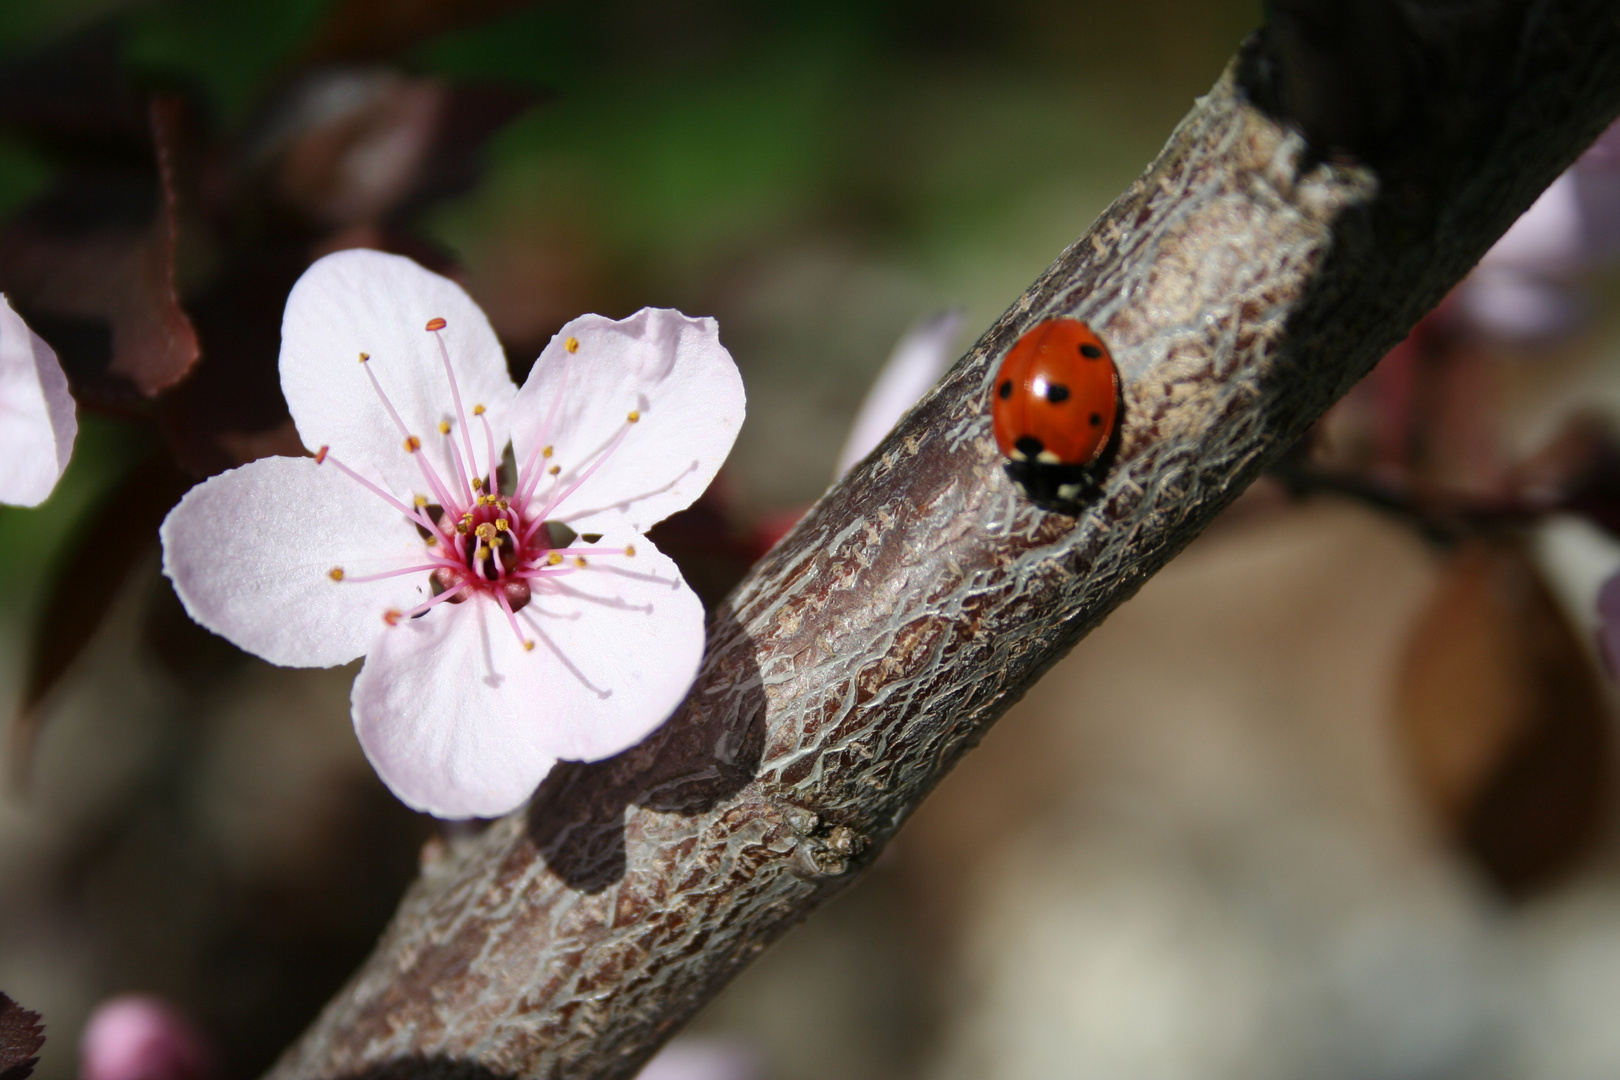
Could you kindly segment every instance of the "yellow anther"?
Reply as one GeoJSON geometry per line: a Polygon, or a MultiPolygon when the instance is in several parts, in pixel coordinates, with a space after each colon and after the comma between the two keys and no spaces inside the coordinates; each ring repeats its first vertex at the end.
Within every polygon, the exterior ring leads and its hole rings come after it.
{"type": "Polygon", "coordinates": [[[439,423],[438,428],[441,435],[448,435],[451,430],[451,424],[446,420],[441,420],[439,423]]]}
{"type": "Polygon", "coordinates": [[[509,509],[509,502],[504,498],[498,498],[495,503],[500,509],[504,510],[509,509]]]}
{"type": "Polygon", "coordinates": [[[436,535],[431,534],[426,537],[425,542],[426,546],[432,547],[437,545],[438,540],[436,535]]]}
{"type": "Polygon", "coordinates": [[[568,353],[572,354],[577,353],[579,346],[577,338],[570,336],[565,341],[565,348],[568,353]]]}
{"type": "Polygon", "coordinates": [[[504,546],[505,540],[503,537],[497,536],[490,541],[491,545],[498,548],[504,546]]]}
{"type": "Polygon", "coordinates": [[[474,561],[480,561],[488,557],[489,551],[481,542],[475,550],[474,557],[474,561]]]}
{"type": "Polygon", "coordinates": [[[523,643],[525,651],[532,651],[536,644],[531,640],[525,639],[523,643]]]}
{"type": "Polygon", "coordinates": [[[428,500],[426,496],[420,494],[414,495],[413,504],[419,509],[426,507],[428,504],[428,500]]]}
{"type": "Polygon", "coordinates": [[[419,451],[421,446],[420,439],[414,435],[410,435],[404,441],[403,446],[406,451],[412,453],[419,451]]]}
{"type": "Polygon", "coordinates": [[[627,414],[627,422],[634,423],[639,422],[640,416],[639,411],[633,410],[627,414]]]}
{"type": "Polygon", "coordinates": [[[473,490],[482,491],[484,480],[480,477],[474,477],[472,481],[473,490]]]}
{"type": "Polygon", "coordinates": [[[493,537],[496,531],[495,527],[488,521],[477,526],[476,535],[483,540],[487,540],[493,537]]]}
{"type": "Polygon", "coordinates": [[[560,465],[552,465],[548,470],[548,474],[555,476],[560,473],[560,465]]]}
{"type": "Polygon", "coordinates": [[[547,558],[547,564],[553,566],[559,565],[562,561],[562,556],[556,552],[551,552],[547,558]]]}
{"type": "Polygon", "coordinates": [[[581,556],[576,556],[573,561],[575,566],[579,568],[585,568],[587,565],[587,561],[585,557],[581,556]]]}
{"type": "Polygon", "coordinates": [[[469,529],[468,523],[465,519],[456,523],[456,530],[458,534],[465,535],[468,533],[469,529]]]}
{"type": "Polygon", "coordinates": [[[475,404],[472,411],[474,416],[482,416],[486,411],[484,404],[475,404]]]}
{"type": "Polygon", "coordinates": [[[366,352],[359,352],[359,362],[364,363],[370,360],[370,354],[366,352]]]}
{"type": "Polygon", "coordinates": [[[496,520],[494,524],[496,529],[499,531],[508,531],[510,527],[510,523],[509,520],[503,517],[496,520]]]}
{"type": "Polygon", "coordinates": [[[553,454],[554,449],[551,445],[543,447],[542,456],[549,459],[553,454]]]}
{"type": "Polygon", "coordinates": [[[631,545],[626,545],[624,552],[625,557],[633,557],[635,554],[635,548],[631,545]]]}
{"type": "Polygon", "coordinates": [[[340,567],[334,567],[328,572],[328,576],[335,582],[344,580],[344,570],[340,567]]]}
{"type": "Polygon", "coordinates": [[[426,325],[427,331],[437,331],[442,329],[447,325],[446,320],[441,317],[436,317],[429,320],[426,325]]]}

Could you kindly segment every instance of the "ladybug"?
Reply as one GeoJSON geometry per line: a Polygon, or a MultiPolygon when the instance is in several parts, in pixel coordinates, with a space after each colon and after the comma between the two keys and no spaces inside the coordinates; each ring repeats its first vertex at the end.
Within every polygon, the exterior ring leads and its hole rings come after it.
{"type": "Polygon", "coordinates": [[[1038,507],[1071,515],[1079,513],[1081,497],[1097,487],[1099,467],[1114,442],[1120,405],[1120,384],[1117,369],[1107,347],[1085,322],[1069,318],[1044,320],[1023,334],[1002,361],[992,388],[991,410],[995,440],[1006,459],[1006,472],[1038,507]]]}

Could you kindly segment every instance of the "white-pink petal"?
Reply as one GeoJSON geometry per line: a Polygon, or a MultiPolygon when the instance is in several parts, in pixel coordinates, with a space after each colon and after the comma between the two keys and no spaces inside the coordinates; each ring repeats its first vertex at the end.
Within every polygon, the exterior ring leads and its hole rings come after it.
{"type": "Polygon", "coordinates": [[[440,606],[388,630],[369,655],[352,693],[354,723],[363,748],[385,783],[407,804],[444,818],[485,817],[506,813],[527,799],[556,759],[599,760],[633,746],[666,720],[686,694],[701,662],[704,645],[704,610],[671,562],[644,539],[627,532],[606,536],[594,547],[604,550],[634,545],[635,556],[589,555],[587,568],[549,579],[515,615],[520,628],[536,647],[526,650],[501,609],[487,598],[440,606]]]}
{"type": "Polygon", "coordinates": [[[315,262],[298,281],[289,296],[283,320],[280,371],[283,391],[303,442],[314,452],[324,445],[352,466],[364,462],[380,470],[394,494],[432,494],[368,377],[370,367],[410,434],[420,437],[423,453],[447,485],[457,484],[453,457],[438,424],[450,421],[458,447],[464,447],[448,378],[435,334],[424,329],[431,319],[445,319],[441,336],[454,368],[478,473],[487,473],[490,464],[483,422],[473,415],[475,405],[485,405],[498,456],[505,447],[509,410],[517,390],[508,373],[502,349],[484,314],[458,285],[406,258],[364,248],[333,253],[315,262]],[[371,358],[364,367],[358,360],[363,352],[371,358]]]}
{"type": "Polygon", "coordinates": [[[690,504],[706,489],[731,449],[744,416],[745,399],[741,378],[711,318],[694,319],[674,310],[647,308],[622,321],[589,314],[572,321],[546,346],[518,396],[512,419],[514,451],[521,464],[540,440],[554,447],[562,489],[584,474],[622,432],[625,436],[607,460],[550,515],[588,533],[622,527],[641,531],[690,504]],[[548,433],[544,423],[561,397],[555,421],[548,433]],[[626,431],[627,415],[634,410],[640,419],[626,431]],[[568,342],[577,342],[577,351],[569,353],[568,342]]]}
{"type": "Polygon", "coordinates": [[[404,620],[387,630],[368,655],[351,693],[352,718],[361,746],[384,783],[407,805],[446,819],[500,816],[524,802],[555,762],[542,737],[548,718],[548,695],[534,653],[523,650],[499,607],[484,596],[459,604],[442,603],[420,618],[404,620]]]}
{"type": "Polygon", "coordinates": [[[28,327],[4,297],[0,295],[0,503],[35,507],[49,496],[67,465],[77,432],[75,408],[64,373],[53,350],[28,327]]]}
{"type": "Polygon", "coordinates": [[[431,596],[427,571],[364,583],[354,579],[427,562],[422,538],[404,515],[331,466],[306,458],[268,457],[216,476],[193,488],[169,514],[160,529],[164,569],[191,618],[247,651],[283,666],[322,667],[344,664],[365,653],[386,627],[383,616],[390,609],[408,609],[431,596]],[[333,581],[333,567],[342,569],[345,580],[333,581]]]}
{"type": "Polygon", "coordinates": [[[701,601],[685,583],[676,565],[645,538],[622,528],[605,533],[595,545],[575,544],[578,549],[619,550],[633,545],[634,557],[587,554],[587,567],[545,581],[517,618],[537,641],[535,669],[544,680],[544,742],[547,750],[561,759],[590,761],[609,757],[637,743],[662,724],[685,697],[701,664],[705,643],[705,614],[701,601]]]}

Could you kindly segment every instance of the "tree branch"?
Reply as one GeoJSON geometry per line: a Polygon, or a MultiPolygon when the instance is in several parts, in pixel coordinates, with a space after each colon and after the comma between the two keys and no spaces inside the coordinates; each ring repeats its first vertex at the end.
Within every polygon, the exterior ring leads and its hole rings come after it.
{"type": "Polygon", "coordinates": [[[275,1080],[378,1076],[625,1078],[764,947],[857,875],[946,771],[1039,676],[1188,542],[1433,305],[1620,109],[1620,17],[1610,0],[1495,5],[1488,20],[1438,35],[1419,137],[1370,165],[1321,160],[1297,133],[1253,107],[1237,82],[1276,60],[1257,39],[1175,131],[1158,159],[985,335],[876,453],[829,493],[713,615],[707,663],[683,709],[644,744],[604,763],[559,766],[522,811],[468,840],[434,850],[372,957],[270,1075],[275,1080]],[[1003,476],[984,404],[992,369],[1024,328],[1053,314],[1085,317],[1112,346],[1124,382],[1124,430],[1098,499],[1077,520],[1036,511],[1003,476]]]}

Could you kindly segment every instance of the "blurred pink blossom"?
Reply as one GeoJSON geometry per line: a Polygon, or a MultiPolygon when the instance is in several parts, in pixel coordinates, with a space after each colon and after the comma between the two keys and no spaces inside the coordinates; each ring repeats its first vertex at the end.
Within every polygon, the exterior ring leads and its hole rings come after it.
{"type": "Polygon", "coordinates": [[[212,1056],[202,1035],[183,1015],[155,996],[130,994],[107,999],[94,1010],[80,1040],[80,1080],[207,1080],[214,1075],[212,1056]]]}
{"type": "Polygon", "coordinates": [[[650,1061],[637,1076],[637,1080],[759,1080],[762,1072],[758,1054],[750,1044],[737,1038],[687,1036],[675,1039],[650,1061]]]}
{"type": "Polygon", "coordinates": [[[1578,330],[1587,315],[1586,299],[1579,290],[1580,278],[1620,255],[1620,127],[1618,123],[1603,134],[1573,166],[1557,179],[1493,247],[1457,291],[1458,314],[1486,333],[1512,338],[1548,338],[1578,330]]]}

